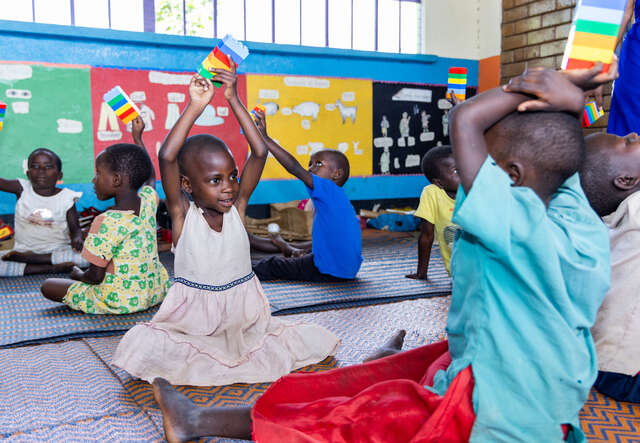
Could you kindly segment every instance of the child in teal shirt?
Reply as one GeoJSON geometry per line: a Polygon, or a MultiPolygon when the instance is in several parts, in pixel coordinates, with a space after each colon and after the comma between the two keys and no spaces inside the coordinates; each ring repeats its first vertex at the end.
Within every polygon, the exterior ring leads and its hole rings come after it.
{"type": "Polygon", "coordinates": [[[287,375],[271,386],[252,408],[202,408],[194,415],[195,406],[161,380],[154,381],[154,393],[166,420],[167,433],[192,438],[205,435],[252,438],[261,442],[298,441],[371,441],[402,442],[425,441],[522,442],[584,442],[578,416],[598,372],[590,328],[609,285],[609,246],[606,228],[588,204],[576,174],[584,156],[584,139],[577,117],[584,105],[582,89],[590,89],[605,80],[598,65],[593,70],[574,73],[534,70],[513,81],[507,89],[497,88],[469,100],[452,111],[451,141],[460,179],[453,221],[460,226],[452,259],[453,292],[447,325],[451,363],[446,371],[434,373],[432,366],[440,365],[448,346],[444,341],[365,363],[322,373],[287,375]],[[517,113],[542,109],[555,112],[517,113]]]}

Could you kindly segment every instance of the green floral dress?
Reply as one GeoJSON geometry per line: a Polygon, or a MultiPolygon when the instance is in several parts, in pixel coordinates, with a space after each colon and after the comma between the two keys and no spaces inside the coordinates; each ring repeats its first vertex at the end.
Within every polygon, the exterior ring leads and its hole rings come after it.
{"type": "Polygon", "coordinates": [[[139,193],[141,201],[139,216],[130,211],[108,210],[94,219],[84,244],[82,255],[88,262],[101,267],[106,267],[106,274],[102,283],[95,285],[79,282],[72,284],[69,288],[63,302],[73,309],[93,314],[126,314],[144,310],[162,302],[169,287],[169,278],[166,270],[159,260],[156,233],[156,214],[158,199],[156,192],[150,186],[144,186],[139,193]]]}

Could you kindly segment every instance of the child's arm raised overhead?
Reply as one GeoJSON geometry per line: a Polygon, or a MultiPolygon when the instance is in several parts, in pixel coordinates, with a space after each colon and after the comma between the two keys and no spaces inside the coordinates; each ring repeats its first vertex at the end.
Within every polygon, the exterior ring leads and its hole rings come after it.
{"type": "MultiPolygon", "coordinates": [[[[521,111],[542,109],[531,105],[522,108],[523,103],[537,103],[542,100],[545,104],[545,110],[552,111],[568,111],[576,113],[581,112],[584,105],[583,93],[564,76],[554,70],[533,70],[540,75],[545,75],[545,81],[544,94],[541,90],[539,95],[534,91],[528,92],[536,95],[539,100],[533,101],[529,95],[517,93],[525,89],[506,88],[496,88],[474,97],[453,108],[451,112],[451,143],[462,186],[467,194],[471,188],[476,176],[488,154],[484,133],[492,126],[504,117],[517,109],[521,111]]],[[[524,76],[530,75],[525,72],[524,76]]]]}
{"type": "Polygon", "coordinates": [[[216,69],[211,70],[217,74],[215,79],[225,84],[225,90],[224,95],[242,129],[243,133],[249,144],[251,149],[251,154],[248,158],[240,177],[239,191],[235,206],[244,221],[245,210],[251,195],[259,181],[266,162],[268,152],[264,141],[257,129],[250,115],[243,104],[240,100],[237,93],[237,79],[236,66],[233,60],[229,59],[231,71],[216,69]]]}
{"type": "Polygon", "coordinates": [[[269,150],[277,160],[288,172],[304,182],[307,187],[313,189],[313,181],[312,174],[297,161],[294,156],[289,153],[268,136],[266,128],[266,121],[264,113],[261,111],[256,111],[255,115],[256,119],[256,124],[268,146],[269,150]]]}
{"type": "MultiPolygon", "coordinates": [[[[135,144],[143,148],[147,151],[142,139],[142,135],[144,131],[145,127],[144,120],[139,116],[132,120],[132,136],[134,144],[135,144]]],[[[156,185],[156,180],[155,167],[153,167],[151,171],[150,177],[144,182],[143,186],[150,186],[155,189],[156,185]]]]}
{"type": "Polygon", "coordinates": [[[167,208],[172,220],[172,234],[174,246],[176,244],[180,236],[188,206],[188,202],[181,189],[181,178],[178,163],[178,155],[193,124],[214,96],[213,84],[209,80],[195,74],[190,80],[189,91],[190,100],[187,106],[165,139],[158,155],[162,184],[166,197],[167,208]]]}

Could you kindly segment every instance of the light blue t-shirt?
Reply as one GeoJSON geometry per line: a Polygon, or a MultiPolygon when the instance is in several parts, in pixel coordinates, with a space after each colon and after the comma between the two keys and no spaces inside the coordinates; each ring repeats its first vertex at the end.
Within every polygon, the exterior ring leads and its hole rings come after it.
{"type": "Polygon", "coordinates": [[[597,374],[596,354],[590,330],[610,282],[609,242],[606,227],[590,207],[581,187],[577,174],[568,179],[558,190],[547,208],[531,188],[513,187],[508,176],[489,156],[479,171],[468,195],[459,188],[452,221],[462,228],[454,246],[452,260],[453,290],[447,325],[452,363],[448,370],[437,373],[433,389],[442,395],[459,371],[471,364],[475,383],[473,399],[476,418],[470,442],[562,442],[561,424],[570,424],[575,428],[568,441],[585,442],[578,416],[597,374]]]}
{"type": "Polygon", "coordinates": [[[362,262],[362,242],[360,224],[354,209],[346,195],[343,189],[330,180],[313,175],[313,189],[307,188],[314,205],[314,217],[312,231],[312,250],[315,265],[321,273],[328,274],[340,278],[351,279],[355,277],[362,262]]]}

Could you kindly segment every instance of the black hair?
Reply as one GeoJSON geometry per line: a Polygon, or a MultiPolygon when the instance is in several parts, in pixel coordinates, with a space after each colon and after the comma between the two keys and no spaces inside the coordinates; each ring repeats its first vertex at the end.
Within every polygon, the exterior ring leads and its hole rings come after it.
{"type": "Polygon", "coordinates": [[[186,160],[203,151],[207,151],[213,153],[224,153],[233,159],[233,156],[225,143],[220,139],[214,136],[206,134],[199,134],[187,138],[180,150],[177,157],[180,173],[183,175],[187,175],[186,160]]]}
{"type": "Polygon", "coordinates": [[[575,116],[562,112],[528,112],[524,113],[514,112],[504,117],[489,130],[496,131],[496,135],[500,140],[494,150],[489,148],[490,153],[496,161],[511,159],[517,159],[526,165],[533,166],[541,187],[540,191],[549,196],[553,194],[565,181],[579,170],[584,160],[585,154],[585,143],[581,125],[575,116]]]}
{"type": "Polygon", "coordinates": [[[453,155],[451,146],[444,145],[434,147],[428,150],[423,157],[421,161],[421,169],[426,178],[431,182],[436,179],[440,178],[440,172],[439,161],[446,158],[454,156],[453,155]]]}
{"type": "Polygon", "coordinates": [[[145,149],[137,145],[128,143],[119,143],[107,147],[100,156],[101,161],[105,161],[110,170],[115,173],[119,173],[128,177],[130,188],[137,190],[151,177],[153,165],[149,156],[145,149]]]}
{"type": "Polygon", "coordinates": [[[30,164],[32,160],[36,155],[40,154],[44,154],[48,155],[52,157],[57,168],[61,173],[62,169],[62,163],[60,157],[54,152],[46,148],[36,148],[28,157],[27,164],[30,164]]]}
{"type": "Polygon", "coordinates": [[[326,149],[318,152],[328,155],[328,156],[336,169],[343,169],[343,175],[340,180],[336,184],[339,186],[343,186],[349,178],[350,174],[350,167],[349,160],[343,152],[337,150],[331,149],[326,149]]]}

